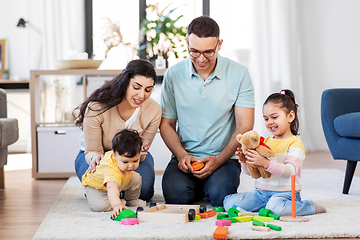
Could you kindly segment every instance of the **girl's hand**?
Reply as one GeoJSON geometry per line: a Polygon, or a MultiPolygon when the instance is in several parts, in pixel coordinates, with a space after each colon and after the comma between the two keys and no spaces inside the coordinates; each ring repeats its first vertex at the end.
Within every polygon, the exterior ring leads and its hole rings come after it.
{"type": "Polygon", "coordinates": [[[237,160],[238,158],[239,163],[245,163],[247,160],[244,154],[243,153],[241,148],[239,147],[235,153],[237,156],[237,160]]]}
{"type": "Polygon", "coordinates": [[[88,169],[89,173],[92,173],[96,171],[96,166],[100,164],[100,161],[102,157],[100,156],[102,155],[95,154],[95,156],[94,154],[90,160],[89,167],[88,169]]]}
{"type": "Polygon", "coordinates": [[[113,210],[112,215],[111,215],[113,219],[117,217],[119,214],[119,212],[123,210],[123,209],[127,209],[127,208],[124,204],[120,203],[116,204],[113,208],[113,210]]]}
{"type": "Polygon", "coordinates": [[[249,164],[257,166],[261,166],[265,168],[265,169],[268,168],[270,164],[270,160],[259,154],[257,151],[248,149],[245,154],[247,161],[245,161],[249,164]]]}

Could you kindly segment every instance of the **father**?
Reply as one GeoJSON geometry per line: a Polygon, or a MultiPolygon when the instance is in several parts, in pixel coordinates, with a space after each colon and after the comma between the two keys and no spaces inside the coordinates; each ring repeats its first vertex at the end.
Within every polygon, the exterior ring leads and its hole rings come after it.
{"type": "Polygon", "coordinates": [[[239,133],[243,133],[252,129],[254,124],[254,91],[251,78],[247,68],[225,57],[221,57],[218,53],[222,46],[223,40],[219,38],[219,26],[214,20],[206,16],[201,16],[193,20],[188,27],[187,38],[187,45],[190,58],[186,59],[171,67],[165,72],[161,96],[162,116],[160,127],[160,133],[165,143],[173,154],[172,158],[164,172],[162,184],[164,197],[167,203],[190,204],[205,197],[212,206],[222,206],[224,197],[229,194],[236,193],[239,185],[241,168],[237,159],[232,158],[238,146],[235,136],[239,133]],[[205,163],[205,168],[194,172],[190,164],[196,161],[205,163]]]}

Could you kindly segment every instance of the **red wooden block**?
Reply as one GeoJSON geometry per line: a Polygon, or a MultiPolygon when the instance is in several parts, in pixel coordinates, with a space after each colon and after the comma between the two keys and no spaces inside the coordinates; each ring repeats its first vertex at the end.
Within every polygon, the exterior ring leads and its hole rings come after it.
{"type": "Polygon", "coordinates": [[[213,234],[213,238],[221,239],[225,239],[227,234],[228,234],[228,229],[230,228],[226,227],[218,226],[214,232],[213,234]]]}
{"type": "Polygon", "coordinates": [[[218,213],[214,210],[209,210],[209,211],[202,213],[196,213],[201,216],[202,219],[205,219],[216,215],[218,213]]]}

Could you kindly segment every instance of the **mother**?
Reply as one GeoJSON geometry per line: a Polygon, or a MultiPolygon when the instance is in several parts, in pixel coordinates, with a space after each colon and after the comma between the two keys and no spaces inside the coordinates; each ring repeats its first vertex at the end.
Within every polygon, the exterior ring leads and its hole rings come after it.
{"type": "Polygon", "coordinates": [[[142,176],[142,186],[140,198],[147,201],[153,197],[154,191],[154,182],[155,178],[153,157],[148,150],[159,127],[161,116],[161,109],[158,103],[154,100],[149,98],[155,85],[156,73],[151,63],[145,60],[139,59],[129,62],[124,71],[119,75],[96,90],[81,104],[73,111],[79,111],[76,118],[76,125],[82,128],[83,131],[80,136],[80,150],[75,161],[75,168],[77,176],[81,180],[83,175],[88,168],[90,173],[96,171],[96,168],[105,152],[111,149],[112,139],[115,133],[125,128],[134,129],[138,131],[143,140],[142,155],[140,165],[136,171],[142,176]]]}

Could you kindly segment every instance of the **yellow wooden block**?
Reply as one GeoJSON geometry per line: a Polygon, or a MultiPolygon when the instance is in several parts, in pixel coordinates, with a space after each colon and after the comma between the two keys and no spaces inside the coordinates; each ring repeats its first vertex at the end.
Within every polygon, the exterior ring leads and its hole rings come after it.
{"type": "Polygon", "coordinates": [[[238,217],[233,217],[235,218],[237,222],[245,222],[252,221],[254,217],[255,216],[242,216],[238,217]]]}
{"type": "Polygon", "coordinates": [[[254,219],[262,222],[274,222],[274,218],[270,217],[258,216],[254,216],[253,220],[254,219]]]}
{"type": "Polygon", "coordinates": [[[201,216],[197,214],[196,215],[194,220],[201,220],[201,216]]]}

